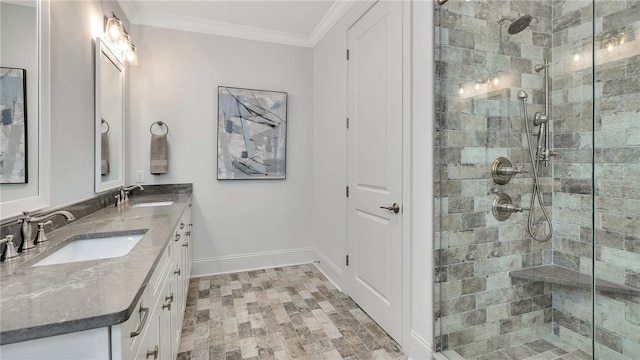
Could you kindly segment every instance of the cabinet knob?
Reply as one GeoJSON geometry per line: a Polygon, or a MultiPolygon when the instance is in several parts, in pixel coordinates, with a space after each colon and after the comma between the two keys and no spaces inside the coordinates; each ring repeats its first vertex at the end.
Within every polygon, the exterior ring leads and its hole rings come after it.
{"type": "Polygon", "coordinates": [[[181,275],[181,269],[177,269],[179,270],[174,271],[174,275],[179,275],[177,276],[181,275]]]}
{"type": "Polygon", "coordinates": [[[180,238],[182,236],[178,233],[177,233],[174,240],[175,241],[177,242],[180,238]]]}
{"type": "Polygon", "coordinates": [[[180,229],[183,229],[185,225],[184,221],[183,223],[182,221],[180,224],[180,229]]]}
{"type": "Polygon", "coordinates": [[[186,243],[181,246],[185,247],[188,247],[188,243],[186,243]]]}
{"type": "Polygon", "coordinates": [[[169,302],[167,303],[162,305],[162,309],[168,309],[170,312],[171,308],[171,302],[169,302]]]}
{"type": "Polygon", "coordinates": [[[150,358],[148,357],[153,356],[153,359],[156,360],[158,357],[159,350],[158,345],[156,345],[153,351],[148,351],[146,357],[146,358],[150,358]]]}
{"type": "Polygon", "coordinates": [[[170,296],[166,296],[165,299],[167,301],[169,301],[169,303],[172,303],[174,299],[174,295],[172,292],[170,296]]]}

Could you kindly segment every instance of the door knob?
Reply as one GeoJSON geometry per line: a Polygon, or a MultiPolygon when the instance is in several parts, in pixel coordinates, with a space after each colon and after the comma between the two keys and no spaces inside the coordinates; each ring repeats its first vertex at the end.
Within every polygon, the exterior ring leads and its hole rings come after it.
{"type": "Polygon", "coordinates": [[[392,211],[397,214],[398,212],[399,214],[400,209],[399,205],[396,203],[395,202],[392,206],[388,207],[381,206],[380,208],[382,209],[386,209],[387,210],[392,211]]]}

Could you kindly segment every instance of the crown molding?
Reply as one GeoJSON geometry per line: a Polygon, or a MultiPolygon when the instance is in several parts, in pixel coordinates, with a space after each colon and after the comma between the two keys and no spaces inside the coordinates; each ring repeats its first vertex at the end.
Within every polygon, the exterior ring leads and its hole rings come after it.
{"type": "Polygon", "coordinates": [[[144,25],[186,31],[231,37],[289,45],[313,48],[348,11],[358,1],[352,0],[336,0],[313,30],[309,36],[243,25],[201,19],[158,12],[144,11],[139,10],[136,5],[136,0],[117,0],[124,13],[131,24],[144,25]]]}
{"type": "Polygon", "coordinates": [[[327,12],[316,26],[309,36],[312,47],[315,47],[320,41],[339,20],[346,14],[349,9],[355,2],[354,0],[336,0],[332,5],[327,12]]]}
{"type": "Polygon", "coordinates": [[[308,36],[301,35],[242,25],[200,19],[157,12],[143,11],[145,12],[137,12],[135,16],[131,21],[136,24],[166,28],[216,35],[288,45],[304,47],[313,47],[308,36]]]}

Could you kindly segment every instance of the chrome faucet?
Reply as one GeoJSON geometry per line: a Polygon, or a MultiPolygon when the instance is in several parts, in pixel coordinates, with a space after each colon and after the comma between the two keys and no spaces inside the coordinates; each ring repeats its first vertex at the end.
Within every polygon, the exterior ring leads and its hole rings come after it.
{"type": "MultiPolygon", "coordinates": [[[[20,221],[22,222],[21,229],[22,233],[23,241],[20,247],[20,251],[23,252],[28,251],[34,248],[35,246],[34,240],[32,236],[32,223],[40,223],[46,221],[52,217],[57,215],[61,215],[65,217],[67,221],[71,221],[76,220],[72,213],[63,210],[59,210],[51,213],[40,216],[35,217],[29,215],[29,212],[23,212],[23,217],[20,221]]],[[[44,233],[41,234],[44,236],[44,233]]]]}
{"type": "Polygon", "coordinates": [[[125,187],[121,187],[120,192],[120,198],[123,203],[128,203],[129,199],[129,195],[130,191],[137,188],[141,190],[145,190],[144,189],[141,185],[130,185],[132,186],[125,187]]]}

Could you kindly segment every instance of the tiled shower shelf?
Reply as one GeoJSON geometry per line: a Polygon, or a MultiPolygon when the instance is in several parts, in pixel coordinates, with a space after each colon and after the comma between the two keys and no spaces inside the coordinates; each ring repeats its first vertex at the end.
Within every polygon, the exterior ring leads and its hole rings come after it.
{"type": "MultiPolygon", "coordinates": [[[[510,277],[534,281],[539,281],[554,284],[572,287],[576,287],[586,289],[592,289],[592,280],[591,276],[570,269],[555,265],[546,265],[515,271],[511,271],[509,274],[510,277]]],[[[640,291],[633,288],[617,284],[604,280],[596,278],[596,290],[604,292],[615,293],[626,295],[636,296],[640,295],[640,291]]]]}

